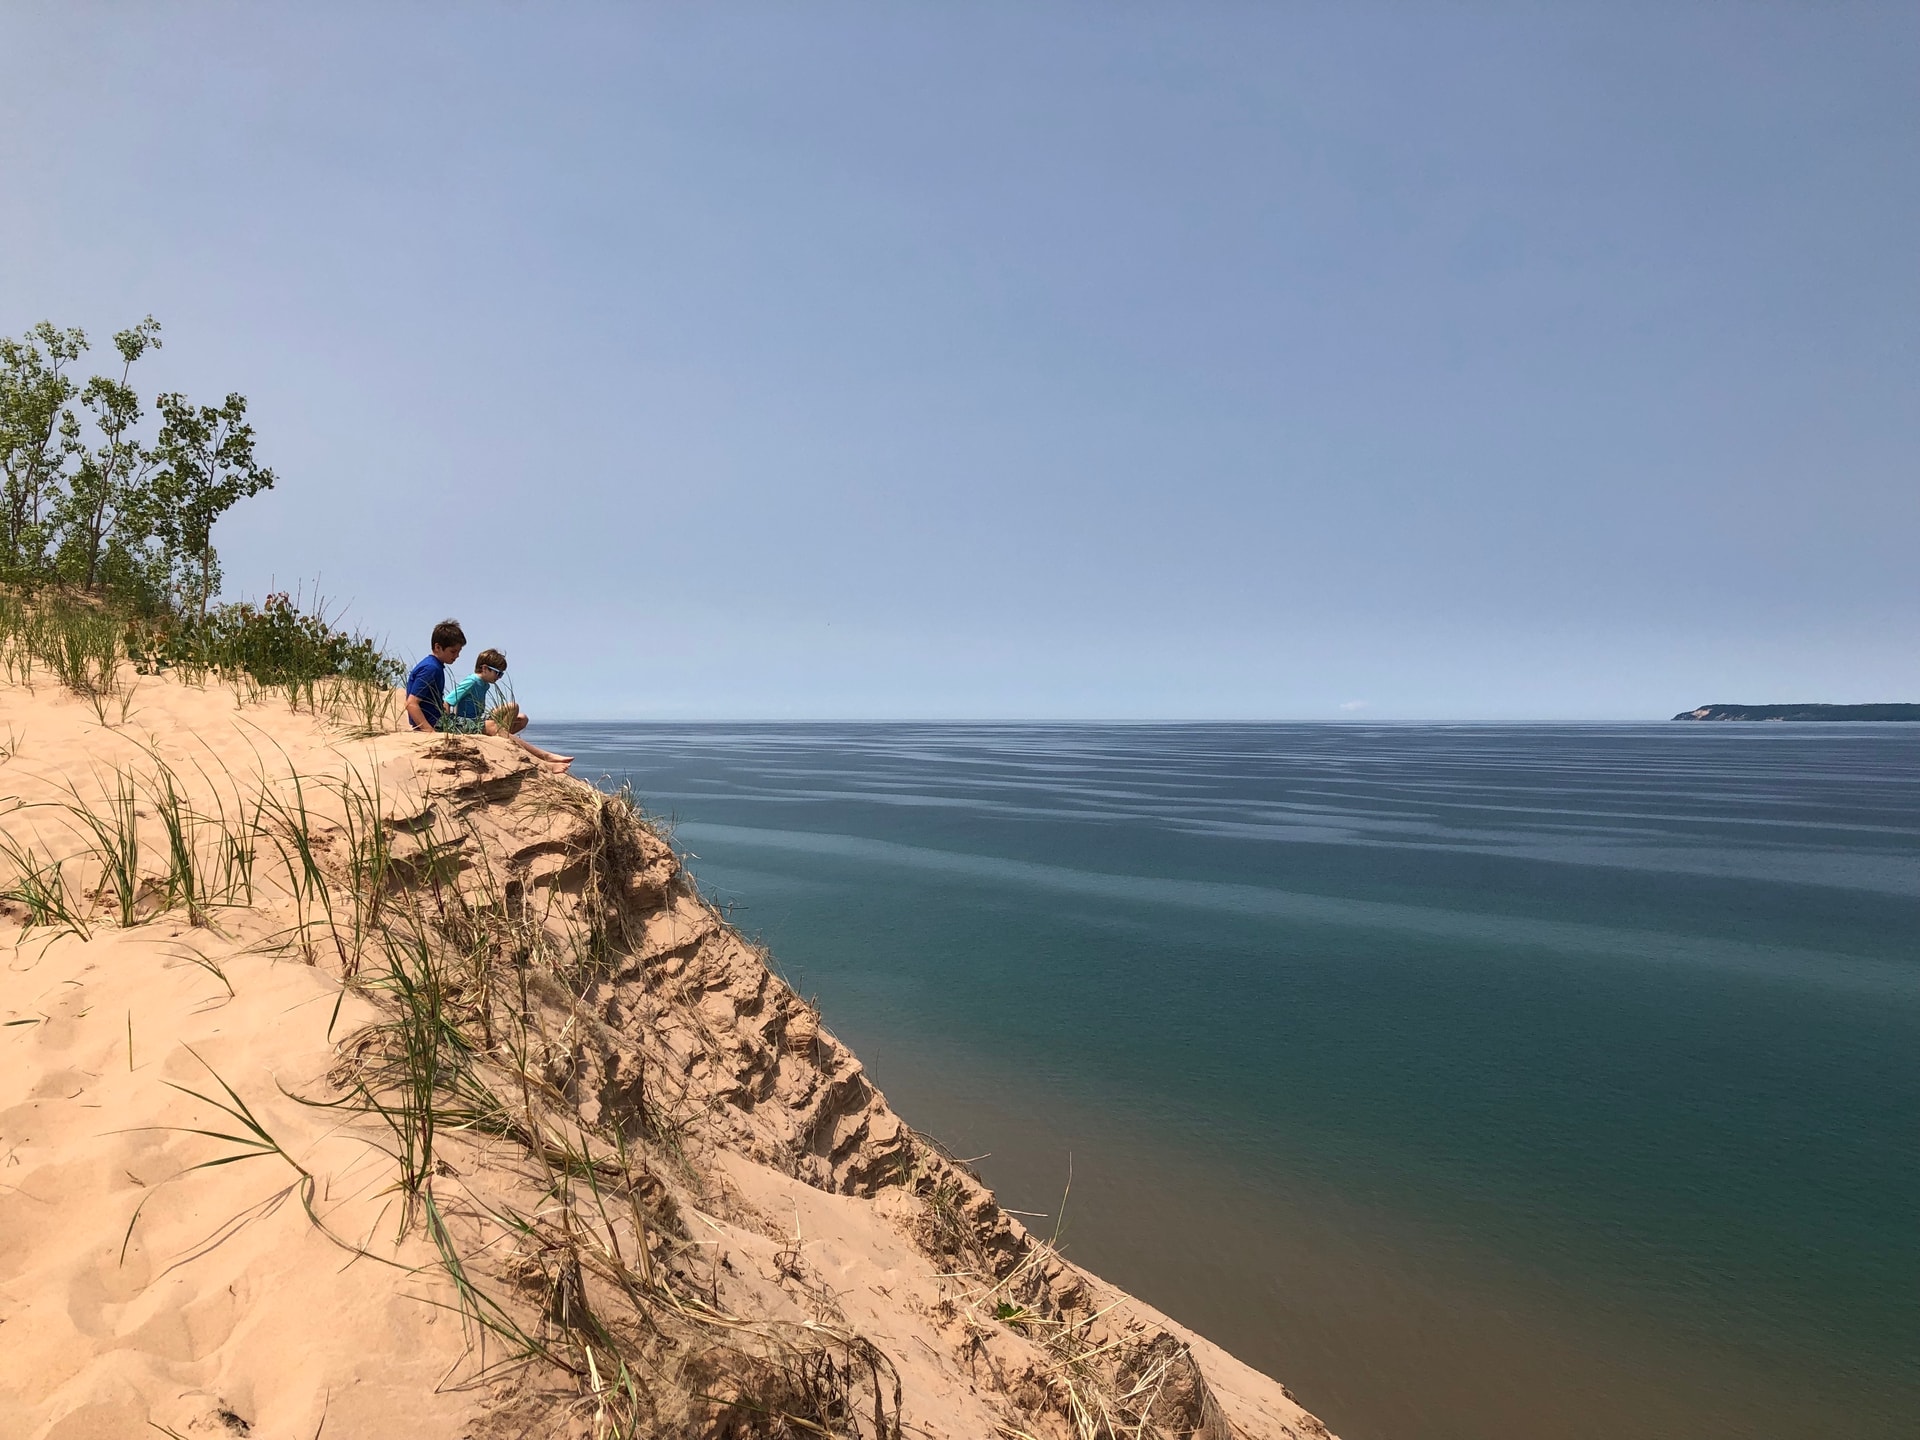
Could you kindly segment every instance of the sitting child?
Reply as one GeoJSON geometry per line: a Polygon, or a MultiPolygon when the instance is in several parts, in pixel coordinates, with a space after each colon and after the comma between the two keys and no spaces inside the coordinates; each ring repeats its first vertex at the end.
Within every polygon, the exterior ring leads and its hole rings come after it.
{"type": "Polygon", "coordinates": [[[572,764],[573,757],[558,755],[535,746],[519,736],[530,722],[515,702],[507,701],[489,710],[486,701],[491,688],[505,675],[507,663],[503,652],[490,648],[481,652],[476,659],[474,673],[459,683],[446,699],[446,728],[458,731],[506,736],[529,753],[562,773],[572,764]]]}
{"type": "Polygon", "coordinates": [[[405,719],[413,730],[431,731],[439,729],[445,716],[444,684],[448,666],[458,658],[467,640],[458,622],[447,618],[434,627],[430,639],[430,653],[414,666],[406,678],[404,690],[405,719]]]}

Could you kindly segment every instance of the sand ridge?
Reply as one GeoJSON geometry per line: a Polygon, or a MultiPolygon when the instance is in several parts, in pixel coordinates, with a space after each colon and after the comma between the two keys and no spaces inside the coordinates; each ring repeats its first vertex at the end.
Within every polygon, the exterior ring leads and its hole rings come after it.
{"type": "MultiPolygon", "coordinates": [[[[0,1433],[46,1440],[143,1433],[383,1436],[402,1423],[422,1436],[819,1433],[951,1436],[1325,1435],[1279,1385],[1076,1267],[1001,1211],[981,1181],[900,1120],[814,1010],[701,897],[663,837],[617,797],[546,774],[504,740],[381,734],[355,738],[283,703],[243,704],[230,689],[147,676],[112,713],[44,686],[0,690],[0,829],[15,854],[0,875],[59,861],[84,936],[16,897],[0,919],[0,1262],[0,1433]],[[443,1126],[427,1170],[408,1177],[391,1111],[348,1102],[388,1090],[404,1035],[391,978],[415,963],[476,1038],[446,1062],[443,1126]],[[168,889],[167,783],[192,800],[183,813],[266,816],[245,893],[196,907],[168,889]],[[137,893],[100,884],[74,806],[132,805],[141,852],[137,893]],[[395,958],[391,925],[405,905],[420,918],[418,959],[395,958]],[[467,1283],[503,1320],[484,1320],[443,1261],[452,1246],[467,1283]],[[312,868],[284,839],[288,814],[304,817],[312,868]],[[507,1365],[516,1333],[544,1357],[507,1365]]],[[[207,826],[201,887],[217,868],[218,826],[207,826]]]]}

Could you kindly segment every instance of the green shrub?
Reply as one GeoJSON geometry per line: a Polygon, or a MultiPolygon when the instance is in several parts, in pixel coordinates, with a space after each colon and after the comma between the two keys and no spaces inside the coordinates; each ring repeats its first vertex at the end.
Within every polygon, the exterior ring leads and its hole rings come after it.
{"type": "Polygon", "coordinates": [[[145,669],[181,666],[247,674],[268,686],[299,685],[336,675],[382,687],[397,684],[401,666],[369,637],[336,627],[318,600],[308,610],[286,592],[277,592],[257,606],[247,601],[214,606],[202,617],[181,617],[168,624],[129,624],[128,649],[145,669]]]}

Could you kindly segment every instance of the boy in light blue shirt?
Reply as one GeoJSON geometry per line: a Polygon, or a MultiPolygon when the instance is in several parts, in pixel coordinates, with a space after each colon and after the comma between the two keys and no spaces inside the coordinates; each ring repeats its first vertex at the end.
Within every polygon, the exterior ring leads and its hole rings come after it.
{"type": "Polygon", "coordinates": [[[504,735],[543,763],[559,772],[565,772],[574,757],[558,755],[535,746],[519,736],[529,723],[529,718],[521,713],[516,702],[506,701],[489,709],[487,702],[489,693],[505,674],[507,666],[506,658],[500,650],[489,648],[476,657],[474,673],[458,684],[445,701],[445,728],[456,732],[504,735]]]}

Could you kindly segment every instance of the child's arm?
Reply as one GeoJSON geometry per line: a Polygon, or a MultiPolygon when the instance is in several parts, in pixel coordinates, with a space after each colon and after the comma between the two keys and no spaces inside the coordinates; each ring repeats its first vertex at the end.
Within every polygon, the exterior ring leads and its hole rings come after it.
{"type": "Polygon", "coordinates": [[[446,713],[462,722],[481,719],[485,713],[485,699],[489,687],[486,681],[477,675],[472,675],[459,682],[445,699],[446,713]]]}
{"type": "Polygon", "coordinates": [[[415,729],[424,731],[434,729],[427,722],[419,697],[408,690],[405,697],[405,707],[411,726],[415,729]]]}

